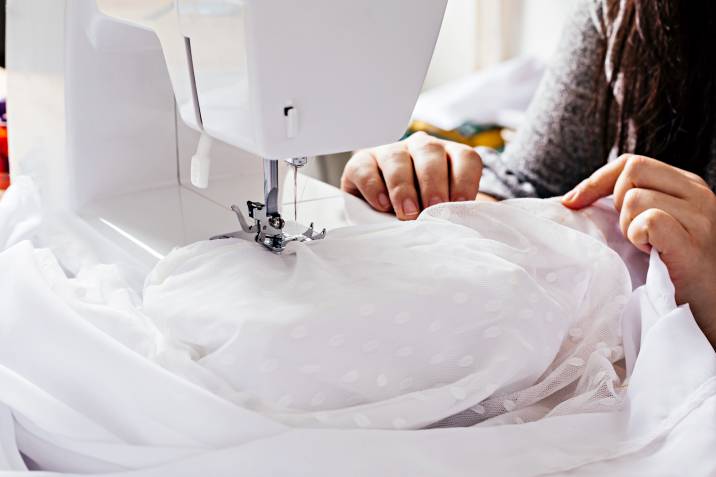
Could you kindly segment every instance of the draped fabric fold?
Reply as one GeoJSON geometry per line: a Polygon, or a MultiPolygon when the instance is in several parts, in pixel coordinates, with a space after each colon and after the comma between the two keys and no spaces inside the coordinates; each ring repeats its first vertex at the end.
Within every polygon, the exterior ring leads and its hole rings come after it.
{"type": "MultiPolygon", "coordinates": [[[[699,329],[688,306],[677,306],[668,272],[656,253],[643,257],[622,240],[608,201],[577,215],[552,201],[520,200],[497,205],[447,205],[428,210],[405,240],[392,224],[336,231],[334,242],[355,246],[354,260],[373,248],[372,266],[409,266],[391,246],[382,257],[369,239],[374,234],[408,242],[414,260],[427,264],[429,246],[456,247],[446,262],[449,274],[462,273],[453,261],[472,264],[480,249],[500,271],[521,269],[516,287],[537,286],[539,306],[568,311],[568,327],[545,321],[543,329],[559,335],[550,360],[542,364],[529,353],[546,339],[534,331],[520,337],[520,324],[507,314],[499,323],[504,335],[515,338],[520,347],[505,342],[504,360],[530,360],[525,379],[512,379],[514,372],[489,376],[497,387],[481,394],[467,386],[455,392],[455,383],[433,382],[408,361],[438,355],[429,339],[430,326],[401,332],[415,341],[410,354],[396,344],[391,372],[411,372],[414,384],[423,378],[425,389],[382,391],[367,387],[358,391],[366,402],[353,403],[349,395],[337,393],[328,417],[303,408],[266,390],[285,386],[290,374],[274,382],[263,375],[249,379],[250,367],[240,373],[231,353],[253,345],[252,354],[283,349],[288,359],[307,352],[301,340],[325,331],[328,342],[337,334],[330,323],[303,318],[304,309],[294,308],[276,328],[257,330],[255,318],[234,329],[208,326],[213,322],[191,320],[191,300],[172,307],[166,297],[179,297],[182,275],[197,273],[195,286],[208,288],[212,281],[199,266],[233,256],[229,244],[192,246],[161,264],[149,279],[143,298],[127,286],[116,267],[93,265],[68,278],[53,252],[39,248],[42,218],[31,186],[20,181],[0,203],[0,450],[0,476],[24,475],[30,468],[65,475],[172,476],[379,475],[443,476],[492,475],[715,475],[716,466],[716,354],[699,329]],[[466,233],[464,241],[432,241],[427,234],[466,233]],[[421,346],[431,352],[424,356],[415,349],[421,346]],[[282,328],[291,318],[304,320],[282,328]],[[241,332],[253,340],[241,343],[241,332]]],[[[493,372],[490,340],[495,324],[482,328],[483,312],[458,312],[471,298],[452,288],[442,317],[471,315],[478,337],[470,353],[448,376],[456,381],[493,372]]],[[[412,324],[392,312],[383,317],[381,301],[364,302],[365,308],[343,313],[344,324],[360,318],[387,340],[392,328],[404,330],[412,324]]],[[[297,250],[276,267],[294,273],[293,266],[339,268],[325,249],[297,250]]],[[[354,355],[356,372],[375,372],[363,349],[327,352],[314,345],[317,360],[323,354],[335,364],[354,355]]],[[[303,380],[310,397],[336,389],[334,382],[303,380]]],[[[500,309],[518,313],[523,308],[504,301],[500,309]]],[[[510,298],[517,304],[530,302],[529,296],[519,293],[510,298]]],[[[343,390],[362,384],[362,380],[345,379],[343,390]]],[[[416,267],[409,283],[427,279],[416,267]]],[[[370,382],[382,390],[379,372],[370,382]]],[[[414,315],[432,306],[421,301],[414,315]]],[[[446,260],[446,255],[434,254],[430,260],[446,260]]],[[[252,353],[239,356],[251,364],[252,353]]],[[[378,278],[365,291],[382,284],[378,278]]],[[[254,361],[259,368],[268,356],[254,361]]]]}

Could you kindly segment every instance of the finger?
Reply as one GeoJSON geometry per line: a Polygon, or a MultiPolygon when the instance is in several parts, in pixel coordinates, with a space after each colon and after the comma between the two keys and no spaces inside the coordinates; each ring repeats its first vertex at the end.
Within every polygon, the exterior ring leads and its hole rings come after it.
{"type": "Polygon", "coordinates": [[[623,170],[614,187],[614,193],[615,207],[620,211],[627,191],[633,188],[639,188],[659,191],[672,196],[688,200],[693,199],[700,190],[706,187],[702,179],[695,175],[657,160],[641,156],[631,156],[622,157],[623,170]]]}
{"type": "Polygon", "coordinates": [[[382,177],[377,161],[370,151],[366,150],[357,152],[350,160],[345,169],[341,182],[342,189],[351,194],[364,198],[374,209],[385,212],[391,211],[392,207],[389,198],[387,188],[382,177]]]}
{"type": "Polygon", "coordinates": [[[473,200],[477,197],[481,177],[483,168],[482,160],[476,151],[472,148],[455,143],[446,143],[446,150],[448,154],[450,167],[450,200],[457,202],[473,200]]]}
{"type": "Polygon", "coordinates": [[[631,189],[626,193],[620,213],[620,228],[626,237],[630,225],[635,218],[644,212],[650,209],[658,209],[662,210],[678,220],[687,231],[694,230],[698,225],[698,213],[690,203],[685,200],[657,191],[646,189],[631,189]]]}
{"type": "Polygon", "coordinates": [[[375,158],[382,172],[388,191],[389,197],[397,216],[401,220],[415,220],[420,213],[418,195],[415,185],[415,176],[413,163],[405,143],[397,143],[375,149],[375,158]]]}
{"type": "Polygon", "coordinates": [[[643,251],[649,253],[652,246],[660,253],[667,256],[678,254],[687,248],[690,241],[690,236],[680,222],[670,214],[660,209],[653,208],[645,211],[638,215],[631,223],[628,229],[627,238],[636,246],[643,251]]]}
{"type": "Polygon", "coordinates": [[[416,133],[405,142],[412,157],[423,206],[428,207],[449,201],[449,169],[447,155],[443,142],[426,134],[416,133]]]}
{"type": "Polygon", "coordinates": [[[601,198],[615,194],[615,204],[620,211],[624,195],[629,188],[642,188],[662,191],[670,195],[682,198],[692,190],[696,182],[701,188],[705,186],[702,179],[691,173],[673,167],[659,161],[641,156],[625,155],[602,167],[589,178],[582,182],[563,198],[563,204],[574,209],[580,209],[591,205],[601,198]]]}
{"type": "Polygon", "coordinates": [[[577,210],[587,207],[603,197],[611,195],[617,180],[623,169],[623,164],[618,160],[604,166],[591,175],[588,179],[584,180],[571,191],[563,197],[562,202],[567,207],[577,210]]]}

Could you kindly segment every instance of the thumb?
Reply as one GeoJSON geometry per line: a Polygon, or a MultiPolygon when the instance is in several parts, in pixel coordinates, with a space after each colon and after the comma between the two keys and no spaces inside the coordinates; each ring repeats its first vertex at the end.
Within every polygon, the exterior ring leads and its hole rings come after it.
{"type": "Polygon", "coordinates": [[[562,198],[563,205],[576,210],[582,209],[591,205],[598,200],[613,194],[615,186],[626,164],[626,159],[619,159],[604,166],[598,170],[590,177],[582,182],[562,198]]]}

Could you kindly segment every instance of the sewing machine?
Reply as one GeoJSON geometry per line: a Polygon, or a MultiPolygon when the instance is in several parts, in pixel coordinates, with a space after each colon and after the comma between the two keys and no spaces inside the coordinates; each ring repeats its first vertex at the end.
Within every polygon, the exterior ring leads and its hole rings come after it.
{"type": "MultiPolygon", "coordinates": [[[[12,175],[31,175],[39,186],[47,213],[68,215],[148,266],[177,246],[225,233],[241,226],[241,233],[228,233],[222,237],[251,235],[268,249],[279,253],[288,241],[320,239],[324,233],[299,230],[280,215],[286,199],[279,191],[288,168],[303,165],[311,157],[393,142],[403,134],[422,85],[438,35],[447,0],[334,0],[10,0],[8,4],[8,53],[12,175]]],[[[286,187],[288,197],[297,196],[302,216],[328,227],[341,225],[342,197],[337,189],[305,178],[298,192],[286,187]]]]}

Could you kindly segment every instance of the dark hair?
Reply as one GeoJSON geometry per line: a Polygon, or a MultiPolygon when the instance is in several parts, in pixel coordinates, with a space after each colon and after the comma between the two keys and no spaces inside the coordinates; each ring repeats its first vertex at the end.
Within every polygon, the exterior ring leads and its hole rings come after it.
{"type": "Polygon", "coordinates": [[[598,96],[598,106],[605,114],[605,145],[615,144],[609,138],[614,138],[619,153],[634,153],[652,157],[703,176],[709,160],[716,122],[716,0],[607,0],[608,43],[600,57],[607,71],[598,80],[602,94],[598,96]],[[621,99],[616,101],[615,91],[621,99]]]}

